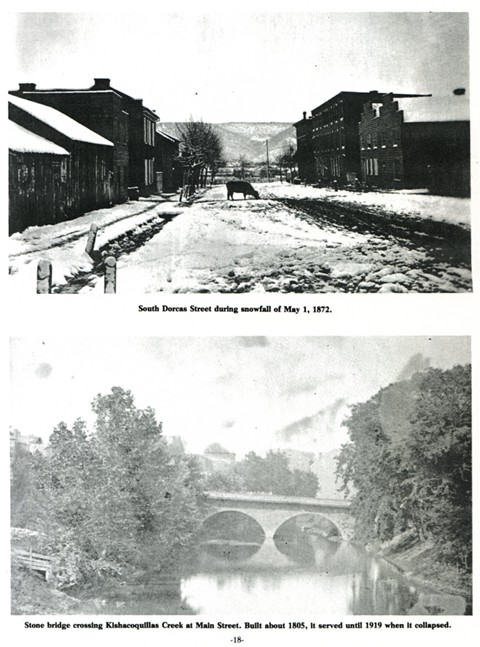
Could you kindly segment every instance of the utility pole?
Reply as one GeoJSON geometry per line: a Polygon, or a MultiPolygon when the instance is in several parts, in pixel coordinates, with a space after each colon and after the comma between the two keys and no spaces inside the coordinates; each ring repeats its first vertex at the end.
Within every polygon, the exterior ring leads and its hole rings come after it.
{"type": "Polygon", "coordinates": [[[271,181],[270,180],[269,171],[269,153],[268,144],[268,140],[266,140],[266,153],[267,171],[267,182],[271,181]]]}

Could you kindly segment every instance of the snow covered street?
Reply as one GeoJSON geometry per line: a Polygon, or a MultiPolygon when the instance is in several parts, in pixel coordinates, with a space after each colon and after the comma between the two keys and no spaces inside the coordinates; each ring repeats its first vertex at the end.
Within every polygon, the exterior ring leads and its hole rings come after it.
{"type": "Polygon", "coordinates": [[[261,199],[244,199],[237,193],[235,201],[226,201],[226,186],[220,185],[203,192],[192,205],[144,200],[99,211],[65,223],[27,230],[11,237],[11,281],[33,291],[34,279],[31,273],[39,256],[53,260],[55,291],[103,292],[103,280],[99,272],[94,272],[91,259],[83,252],[90,222],[103,226],[96,247],[118,256],[118,294],[225,292],[454,292],[471,290],[469,200],[402,193],[358,193],[274,183],[256,185],[261,199]],[[138,239],[139,231],[150,231],[150,235],[138,239]],[[85,275],[81,282],[74,277],[79,273],[85,275]]]}

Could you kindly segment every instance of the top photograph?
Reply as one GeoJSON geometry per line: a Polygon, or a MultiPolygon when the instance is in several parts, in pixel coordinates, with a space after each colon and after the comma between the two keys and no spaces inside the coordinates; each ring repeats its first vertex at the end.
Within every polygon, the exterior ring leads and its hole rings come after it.
{"type": "Polygon", "coordinates": [[[10,13],[10,48],[7,72],[8,94],[9,202],[8,283],[15,294],[278,293],[448,293],[472,291],[471,232],[469,13],[152,13],[111,13],[10,13]]]}

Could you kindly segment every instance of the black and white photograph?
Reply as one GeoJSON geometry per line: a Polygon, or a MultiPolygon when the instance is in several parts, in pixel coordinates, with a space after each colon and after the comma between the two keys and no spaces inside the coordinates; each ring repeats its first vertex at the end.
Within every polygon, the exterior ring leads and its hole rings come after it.
{"type": "Polygon", "coordinates": [[[145,11],[126,13],[114,9],[100,13],[10,13],[11,45],[7,70],[8,88],[9,205],[8,286],[15,295],[55,294],[304,293],[471,293],[471,234],[469,18],[468,12],[402,11],[339,13],[192,11],[177,13],[145,11]]]}
{"type": "Polygon", "coordinates": [[[12,338],[10,342],[11,614],[34,616],[94,616],[90,627],[119,616],[148,616],[141,621],[161,625],[161,615],[179,616],[183,627],[212,628],[221,620],[248,635],[247,629],[300,629],[308,635],[323,621],[358,627],[356,616],[401,617],[404,628],[410,616],[418,616],[425,627],[446,621],[441,616],[472,615],[472,549],[471,360],[470,337],[306,337],[256,336],[87,338],[12,338]]]}

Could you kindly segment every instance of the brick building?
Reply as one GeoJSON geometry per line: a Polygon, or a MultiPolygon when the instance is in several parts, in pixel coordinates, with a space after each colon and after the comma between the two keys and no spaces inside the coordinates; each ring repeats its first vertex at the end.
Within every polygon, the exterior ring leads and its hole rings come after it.
{"type": "MultiPolygon", "coordinates": [[[[354,92],[342,91],[313,110],[310,118],[303,112],[303,119],[294,124],[297,131],[297,144],[300,178],[310,182],[317,181],[328,184],[335,181],[340,184],[353,183],[361,174],[359,126],[364,104],[369,101],[374,102],[385,94],[376,91],[364,92],[354,92]]],[[[405,94],[396,94],[395,97],[411,97],[419,95],[405,94]]]]}
{"type": "Polygon", "coordinates": [[[297,156],[298,174],[300,179],[307,182],[312,182],[316,179],[315,164],[315,160],[313,152],[312,135],[312,122],[311,117],[307,119],[306,112],[303,112],[303,119],[292,125],[296,128],[297,144],[297,156]]]}
{"type": "Polygon", "coordinates": [[[469,102],[465,94],[434,97],[398,97],[388,94],[365,103],[359,127],[361,154],[361,178],[371,188],[404,189],[427,188],[432,193],[450,195],[466,196],[470,194],[470,147],[469,102]]]}
{"type": "Polygon", "coordinates": [[[137,187],[139,193],[143,195],[155,192],[155,125],[158,118],[154,112],[144,106],[142,99],[135,99],[123,92],[111,86],[109,78],[96,78],[92,87],[85,89],[38,89],[34,83],[20,83],[19,89],[10,93],[57,109],[110,141],[114,144],[112,175],[112,202],[117,203],[125,201],[128,197],[128,187],[137,187]]]}
{"type": "Polygon", "coordinates": [[[378,95],[376,91],[370,92],[341,92],[319,106],[312,111],[311,122],[311,132],[315,174],[315,178],[320,181],[330,182],[335,180],[341,183],[354,181],[360,174],[360,150],[358,126],[364,103],[378,95]]]}

